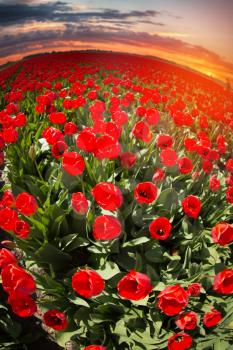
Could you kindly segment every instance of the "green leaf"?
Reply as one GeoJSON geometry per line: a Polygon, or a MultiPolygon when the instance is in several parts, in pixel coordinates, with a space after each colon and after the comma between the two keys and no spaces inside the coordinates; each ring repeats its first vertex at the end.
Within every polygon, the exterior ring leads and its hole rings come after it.
{"type": "Polygon", "coordinates": [[[192,252],[191,248],[189,247],[186,248],[186,249],[184,261],[183,265],[183,269],[188,268],[190,267],[192,252]]]}
{"type": "Polygon", "coordinates": [[[132,304],[134,305],[147,306],[148,301],[149,297],[150,296],[146,296],[146,297],[140,300],[135,301],[137,300],[131,300],[132,304]]]}
{"type": "Polygon", "coordinates": [[[216,337],[211,338],[213,339],[208,339],[201,341],[200,340],[198,344],[197,345],[196,350],[204,350],[208,349],[208,348],[213,346],[213,345],[216,341],[216,337]]]}
{"type": "Polygon", "coordinates": [[[70,262],[71,260],[71,256],[67,254],[56,248],[56,247],[49,243],[48,242],[45,246],[40,249],[35,255],[36,260],[37,260],[42,263],[52,264],[53,267],[55,271],[65,268],[66,264],[70,262]]]}
{"type": "Polygon", "coordinates": [[[41,274],[34,272],[33,273],[33,274],[36,278],[37,284],[41,286],[41,287],[49,292],[53,292],[64,293],[64,289],[63,285],[55,280],[50,275],[45,273],[41,274]]]}
{"type": "Polygon", "coordinates": [[[164,262],[164,259],[162,250],[160,246],[158,246],[150,250],[146,251],[145,256],[147,260],[152,262],[159,263],[164,262]]]}
{"type": "Polygon", "coordinates": [[[157,199],[157,204],[162,205],[167,209],[170,210],[172,206],[176,208],[177,206],[178,208],[178,193],[172,188],[168,188],[161,192],[158,198],[157,199]]]}
{"type": "Polygon", "coordinates": [[[111,303],[107,303],[109,304],[104,304],[99,306],[94,309],[93,317],[98,319],[100,320],[113,322],[114,321],[115,322],[121,318],[124,314],[124,309],[122,306],[113,304],[111,303]]]}
{"type": "Polygon", "coordinates": [[[59,345],[63,348],[65,348],[67,342],[69,342],[73,336],[84,333],[84,332],[83,328],[80,328],[74,331],[62,331],[56,332],[55,337],[58,344],[59,345]]]}
{"type": "Polygon", "coordinates": [[[131,331],[137,330],[141,331],[145,331],[146,329],[147,324],[144,318],[140,318],[139,317],[135,318],[131,318],[128,320],[127,325],[131,331]]]}
{"type": "Polygon", "coordinates": [[[62,175],[62,182],[68,190],[73,192],[77,189],[79,188],[80,180],[77,176],[72,176],[70,175],[64,171],[62,175]]]}
{"type": "Polygon", "coordinates": [[[120,270],[117,264],[111,261],[106,261],[104,265],[102,265],[99,269],[95,270],[100,274],[103,279],[107,280],[111,278],[120,272],[120,270]]]}
{"type": "Polygon", "coordinates": [[[136,207],[133,211],[131,217],[132,215],[132,220],[134,224],[140,227],[143,227],[144,223],[143,218],[143,209],[140,207],[136,207]]]}
{"type": "Polygon", "coordinates": [[[124,243],[122,246],[122,248],[131,247],[135,247],[135,246],[143,244],[148,242],[149,240],[150,242],[150,238],[146,237],[139,237],[141,238],[137,238],[124,243]]]}
{"type": "Polygon", "coordinates": [[[68,298],[73,304],[87,307],[89,308],[90,306],[87,301],[79,297],[73,296],[68,298]]]}
{"type": "Polygon", "coordinates": [[[8,315],[5,311],[2,316],[2,312],[0,318],[0,328],[1,328],[12,337],[15,338],[17,338],[20,334],[22,329],[20,324],[12,319],[9,314],[8,315]]]}
{"type": "Polygon", "coordinates": [[[156,291],[161,291],[165,289],[166,285],[164,283],[160,282],[156,284],[153,290],[156,291]]]}
{"type": "Polygon", "coordinates": [[[214,350],[226,350],[228,349],[229,343],[228,342],[221,339],[217,339],[214,344],[214,350]]]}
{"type": "Polygon", "coordinates": [[[122,319],[120,320],[116,323],[116,325],[114,331],[114,333],[120,335],[121,338],[125,340],[122,341],[128,340],[127,332],[127,328],[123,319],[122,319]]]}
{"type": "Polygon", "coordinates": [[[83,247],[89,245],[90,243],[88,240],[82,237],[81,238],[77,232],[77,234],[73,233],[75,234],[69,234],[65,236],[60,240],[61,248],[62,251],[70,252],[80,247],[83,247]]]}

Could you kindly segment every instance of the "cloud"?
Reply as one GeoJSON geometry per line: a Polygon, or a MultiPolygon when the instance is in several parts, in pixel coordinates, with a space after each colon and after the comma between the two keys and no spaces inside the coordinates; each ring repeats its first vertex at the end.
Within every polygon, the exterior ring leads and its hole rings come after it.
{"type": "Polygon", "coordinates": [[[32,1],[28,1],[26,2],[21,2],[6,4],[0,3],[0,15],[1,19],[0,26],[7,26],[19,23],[24,23],[31,20],[44,21],[51,21],[74,22],[92,19],[115,21],[131,21],[148,19],[152,23],[160,25],[164,25],[160,22],[156,23],[150,19],[161,14],[159,13],[161,12],[152,10],[138,11],[133,10],[126,12],[122,12],[116,9],[106,9],[98,10],[80,11],[79,7],[75,7],[62,1],[51,2],[37,4],[32,1]]]}
{"type": "Polygon", "coordinates": [[[48,30],[34,30],[30,32],[15,33],[14,35],[9,35],[7,34],[0,36],[0,44],[1,50],[0,57],[4,57],[12,53],[23,52],[25,47],[29,47],[35,43],[39,43],[43,45],[48,42],[58,41],[62,42],[69,41],[76,41],[88,44],[108,43],[112,44],[116,43],[131,46],[136,46],[140,51],[140,48],[148,48],[152,50],[163,49],[174,54],[174,57],[181,54],[217,64],[230,67],[228,68],[233,70],[233,65],[230,63],[224,62],[220,56],[213,52],[197,45],[192,45],[180,39],[167,36],[162,36],[158,34],[150,34],[146,32],[135,32],[135,31],[119,27],[108,25],[105,23],[102,25],[98,23],[94,24],[86,23],[63,23],[63,26],[58,30],[57,28],[48,30]]]}
{"type": "MultiPolygon", "coordinates": [[[[47,3],[48,1],[49,0],[0,0],[0,4],[5,4],[6,6],[6,1],[7,1],[7,5],[23,4],[27,4],[44,3],[44,2],[47,3]]],[[[58,0],[55,0],[56,2],[58,0]]],[[[54,1],[52,0],[49,1],[54,1]]]]}

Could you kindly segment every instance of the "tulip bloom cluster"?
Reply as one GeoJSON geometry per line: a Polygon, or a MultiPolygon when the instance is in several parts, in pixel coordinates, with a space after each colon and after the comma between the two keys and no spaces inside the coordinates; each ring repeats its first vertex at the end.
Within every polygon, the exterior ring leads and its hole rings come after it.
{"type": "Polygon", "coordinates": [[[21,317],[28,317],[33,315],[37,311],[37,307],[35,302],[31,295],[35,293],[36,287],[35,281],[33,277],[29,274],[22,268],[18,266],[17,258],[7,249],[4,248],[0,250],[0,266],[1,270],[2,286],[4,290],[8,293],[8,302],[11,306],[14,313],[21,317]]]}
{"type": "Polygon", "coordinates": [[[57,342],[62,346],[71,338],[79,350],[156,349],[181,350],[211,347],[218,341],[219,348],[233,345],[231,324],[233,316],[232,308],[233,280],[232,254],[233,230],[233,161],[232,154],[233,110],[233,94],[215,83],[167,63],[140,57],[120,54],[82,53],[64,53],[32,58],[15,67],[10,67],[0,74],[0,167],[7,161],[5,175],[11,183],[3,188],[0,199],[0,227],[23,254],[19,261],[11,251],[4,248],[0,249],[0,265],[3,288],[14,313],[21,317],[29,317],[38,313],[42,322],[54,330],[57,342]]]}

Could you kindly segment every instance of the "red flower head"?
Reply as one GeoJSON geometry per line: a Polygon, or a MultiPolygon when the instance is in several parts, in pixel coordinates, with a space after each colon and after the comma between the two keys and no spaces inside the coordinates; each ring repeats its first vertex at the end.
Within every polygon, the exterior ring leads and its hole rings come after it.
{"type": "Polygon", "coordinates": [[[51,152],[53,157],[57,159],[62,157],[64,153],[67,149],[67,144],[63,141],[58,141],[52,145],[51,152]]]}
{"type": "Polygon", "coordinates": [[[85,215],[87,213],[88,209],[88,202],[86,198],[82,192],[75,192],[77,193],[73,193],[71,199],[71,203],[72,207],[77,213],[81,215],[85,215]]]}
{"type": "Polygon", "coordinates": [[[100,207],[106,210],[112,211],[116,211],[119,207],[120,208],[123,202],[123,197],[121,192],[120,189],[113,184],[108,182],[100,182],[102,183],[98,183],[92,190],[91,193],[96,201],[100,207]]]}
{"type": "Polygon", "coordinates": [[[30,233],[30,226],[27,221],[21,220],[17,220],[15,223],[14,232],[19,238],[23,239],[27,238],[30,233]]]}
{"type": "Polygon", "coordinates": [[[160,154],[160,158],[163,165],[168,167],[175,166],[177,162],[177,155],[175,151],[169,148],[164,148],[160,154]]]}
{"type": "Polygon", "coordinates": [[[53,127],[47,127],[42,133],[43,138],[45,138],[48,144],[52,145],[58,141],[64,141],[64,136],[61,131],[53,127]]]}
{"type": "Polygon", "coordinates": [[[18,134],[17,129],[16,131],[14,127],[11,127],[3,129],[2,133],[1,137],[2,136],[6,144],[7,143],[15,143],[18,139],[18,134]]]}
{"type": "Polygon", "coordinates": [[[142,106],[138,106],[136,110],[136,115],[140,117],[143,117],[146,113],[146,108],[142,106]]]}
{"type": "Polygon", "coordinates": [[[202,162],[202,168],[205,173],[211,173],[213,169],[213,164],[208,160],[206,160],[202,162]]]}
{"type": "Polygon", "coordinates": [[[222,318],[222,314],[217,310],[213,308],[212,309],[211,311],[204,314],[203,321],[204,326],[208,328],[216,326],[221,320],[222,318]]]}
{"type": "Polygon", "coordinates": [[[232,294],[233,292],[233,269],[226,269],[221,272],[220,272],[215,276],[213,285],[213,289],[216,293],[221,294],[232,294]]]}
{"type": "Polygon", "coordinates": [[[168,350],[185,350],[190,348],[192,344],[192,337],[187,334],[183,333],[179,333],[172,336],[168,339],[168,350]]]}
{"type": "Polygon", "coordinates": [[[33,277],[29,274],[23,269],[18,266],[12,264],[8,264],[2,271],[1,275],[2,277],[2,285],[4,290],[8,293],[17,292],[15,293],[20,293],[26,295],[34,293],[36,288],[36,285],[33,277]]]}
{"type": "Polygon", "coordinates": [[[226,148],[225,137],[222,135],[218,135],[217,140],[216,138],[218,150],[220,154],[224,154],[226,152],[226,148]]]}
{"type": "Polygon", "coordinates": [[[78,128],[74,123],[70,122],[69,122],[65,124],[64,127],[64,134],[67,135],[72,135],[77,133],[78,132],[78,128]]]}
{"type": "Polygon", "coordinates": [[[197,171],[196,171],[192,173],[192,178],[194,181],[198,179],[200,175],[201,174],[197,171]]]}
{"type": "Polygon", "coordinates": [[[74,108],[74,106],[71,99],[67,98],[63,101],[62,105],[64,109],[70,109],[74,108]]]}
{"type": "Polygon", "coordinates": [[[37,306],[34,300],[32,299],[30,295],[27,295],[13,292],[9,295],[8,302],[11,305],[12,309],[13,312],[20,317],[29,317],[35,314],[37,310],[37,306]]]}
{"type": "Polygon", "coordinates": [[[177,326],[178,327],[182,330],[192,330],[196,327],[197,323],[197,315],[195,312],[191,311],[187,312],[185,312],[178,316],[178,317],[175,322],[177,326]]]}
{"type": "Polygon", "coordinates": [[[170,286],[166,287],[164,290],[159,293],[158,298],[158,305],[159,309],[163,311],[166,315],[171,316],[173,316],[179,314],[182,309],[187,306],[188,302],[188,295],[186,291],[181,286],[177,284],[178,285],[170,286]]]}
{"type": "Polygon", "coordinates": [[[65,124],[67,120],[66,121],[66,117],[64,113],[62,112],[54,112],[49,115],[49,119],[51,123],[60,124],[65,124]]]}
{"type": "Polygon", "coordinates": [[[5,147],[5,143],[3,138],[4,137],[0,136],[0,152],[2,152],[3,151],[5,147]]]}
{"type": "Polygon", "coordinates": [[[217,176],[213,175],[210,179],[209,184],[210,190],[214,192],[219,190],[221,187],[220,180],[215,177],[217,176]]]}
{"type": "Polygon", "coordinates": [[[106,122],[105,125],[105,131],[104,133],[108,135],[109,135],[114,138],[115,142],[116,141],[120,138],[122,130],[120,126],[117,125],[113,122],[106,122]]]}
{"type": "Polygon", "coordinates": [[[96,135],[98,133],[101,134],[106,134],[106,122],[102,120],[98,119],[100,120],[95,121],[93,127],[93,131],[96,135]]]}
{"type": "Polygon", "coordinates": [[[226,185],[227,185],[232,187],[233,185],[233,175],[228,175],[230,176],[226,177],[225,181],[226,185]]]}
{"type": "Polygon", "coordinates": [[[233,225],[230,224],[226,222],[222,222],[215,225],[212,230],[212,236],[214,243],[218,243],[218,244],[223,246],[228,244],[232,242],[233,240],[233,225]]]}
{"type": "Polygon", "coordinates": [[[11,103],[9,103],[6,107],[6,112],[9,114],[13,114],[18,112],[18,108],[17,104],[11,103]]]}
{"type": "Polygon", "coordinates": [[[184,143],[184,145],[187,151],[190,152],[195,152],[197,149],[197,141],[195,139],[189,138],[185,138],[184,143]]]}
{"type": "Polygon", "coordinates": [[[159,240],[165,240],[170,236],[170,232],[172,228],[172,225],[171,225],[169,220],[165,217],[158,217],[158,218],[152,221],[149,226],[149,231],[152,237],[159,240]]]}
{"type": "Polygon", "coordinates": [[[93,229],[93,235],[96,240],[111,240],[117,238],[120,234],[122,229],[120,221],[116,218],[108,215],[103,215],[97,217],[94,222],[93,229]]]}
{"type": "Polygon", "coordinates": [[[43,319],[46,326],[50,327],[57,331],[60,331],[66,329],[68,326],[68,322],[65,314],[55,309],[47,311],[43,316],[43,319]]]}
{"type": "Polygon", "coordinates": [[[72,277],[72,287],[77,293],[83,297],[88,298],[90,298],[98,295],[103,291],[105,287],[105,283],[103,279],[96,271],[88,269],[80,269],[79,271],[75,273],[72,277]]]}
{"type": "Polygon", "coordinates": [[[228,159],[225,165],[225,166],[227,170],[228,171],[233,174],[233,159],[228,159]]]}
{"type": "Polygon", "coordinates": [[[0,169],[4,164],[5,160],[4,153],[2,152],[0,152],[0,169]]]}
{"type": "Polygon", "coordinates": [[[0,206],[7,207],[11,208],[12,207],[15,205],[15,200],[14,196],[10,190],[6,190],[3,194],[3,195],[0,201],[0,206]]]}
{"type": "Polygon", "coordinates": [[[38,207],[35,197],[25,192],[21,192],[16,198],[15,205],[18,211],[22,214],[26,216],[31,216],[35,214],[38,208],[38,207]]]}
{"type": "Polygon", "coordinates": [[[82,350],[107,350],[107,348],[101,345],[90,345],[86,347],[82,350]]]}
{"type": "Polygon", "coordinates": [[[87,95],[88,98],[93,101],[93,100],[97,99],[97,92],[95,91],[89,91],[87,95]]]}
{"type": "Polygon", "coordinates": [[[92,128],[84,128],[79,134],[77,138],[76,143],[77,147],[82,150],[88,152],[92,152],[95,150],[96,144],[96,136],[92,128]]]}
{"type": "Polygon", "coordinates": [[[173,140],[171,136],[169,135],[162,135],[164,134],[160,135],[159,136],[157,140],[157,145],[158,147],[163,149],[170,148],[171,148],[173,144],[173,140]]]}
{"type": "Polygon", "coordinates": [[[208,156],[210,161],[217,161],[219,158],[220,157],[218,151],[211,149],[208,156]]]}
{"type": "Polygon", "coordinates": [[[62,166],[65,171],[70,175],[72,176],[76,176],[82,174],[85,168],[85,163],[83,158],[79,153],[72,151],[74,152],[65,152],[63,156],[62,162],[62,166]]]}
{"type": "Polygon", "coordinates": [[[143,299],[152,291],[153,287],[150,278],[145,274],[134,271],[136,270],[132,270],[120,280],[117,285],[118,292],[121,297],[126,299],[133,300],[139,300],[143,299]]]}
{"type": "Polygon", "coordinates": [[[184,174],[188,174],[192,171],[193,167],[193,165],[190,159],[186,157],[181,157],[183,158],[178,159],[178,166],[180,173],[184,174]]]}
{"type": "Polygon", "coordinates": [[[104,111],[105,111],[106,107],[104,102],[97,100],[96,102],[89,107],[89,110],[93,119],[102,119],[104,111]]]}
{"type": "Polygon", "coordinates": [[[94,153],[94,156],[100,160],[107,159],[111,159],[118,158],[121,152],[121,148],[120,143],[111,136],[106,134],[96,139],[96,147],[93,153],[94,153]]]}
{"type": "Polygon", "coordinates": [[[189,285],[187,290],[187,294],[190,296],[194,296],[195,297],[200,295],[200,291],[202,286],[200,283],[193,283],[189,285]]]}
{"type": "Polygon", "coordinates": [[[228,203],[233,204],[233,186],[230,186],[226,191],[226,199],[228,203]]]}
{"type": "Polygon", "coordinates": [[[153,108],[151,108],[146,111],[145,118],[146,122],[150,125],[155,126],[159,123],[160,118],[160,114],[159,111],[153,108]]]}
{"type": "Polygon", "coordinates": [[[165,177],[165,173],[163,169],[157,168],[159,169],[156,169],[152,178],[152,181],[156,183],[162,182],[163,181],[165,177]]]}
{"type": "Polygon", "coordinates": [[[17,260],[14,254],[13,254],[7,249],[4,248],[0,249],[0,269],[4,268],[5,267],[10,264],[14,264],[17,265],[17,260]]]}
{"type": "Polygon", "coordinates": [[[125,152],[123,153],[122,153],[120,157],[121,165],[124,168],[128,169],[133,167],[137,159],[136,155],[134,153],[130,152],[125,152]]]}
{"type": "Polygon", "coordinates": [[[119,111],[114,112],[112,116],[112,120],[119,126],[121,126],[128,123],[128,117],[125,111],[123,111],[119,110],[119,111]]]}
{"type": "Polygon", "coordinates": [[[182,202],[182,206],[183,210],[186,215],[195,219],[197,218],[200,212],[202,204],[200,200],[195,196],[191,195],[190,195],[185,198],[184,198],[182,202]]]}
{"type": "Polygon", "coordinates": [[[136,200],[138,202],[142,204],[149,204],[153,202],[157,197],[157,187],[151,182],[142,182],[137,185],[134,191],[134,197],[136,200]]]}
{"type": "Polygon", "coordinates": [[[15,222],[19,219],[16,211],[10,208],[2,208],[4,209],[0,209],[0,226],[3,230],[8,231],[13,231],[15,226],[15,222]]]}
{"type": "Polygon", "coordinates": [[[138,121],[134,126],[132,132],[135,137],[140,140],[144,142],[145,142],[149,143],[152,139],[152,133],[148,125],[148,124],[143,121],[138,121]]]}

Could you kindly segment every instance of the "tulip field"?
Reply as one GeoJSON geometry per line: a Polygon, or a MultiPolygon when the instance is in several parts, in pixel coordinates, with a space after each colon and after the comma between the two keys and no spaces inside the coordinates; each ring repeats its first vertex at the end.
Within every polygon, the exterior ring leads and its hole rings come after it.
{"type": "Polygon", "coordinates": [[[0,349],[27,349],[27,338],[20,337],[19,320],[35,318],[53,341],[63,348],[82,350],[232,350],[233,344],[233,92],[207,77],[164,61],[142,56],[105,52],[66,52],[40,55],[24,59],[0,71],[0,163],[2,187],[0,194],[0,270],[1,274],[0,303],[0,349]]]}

